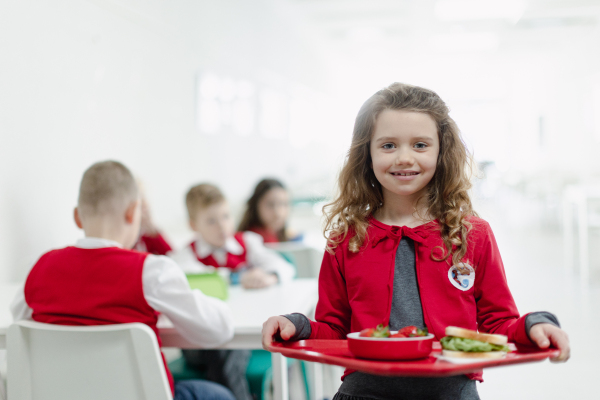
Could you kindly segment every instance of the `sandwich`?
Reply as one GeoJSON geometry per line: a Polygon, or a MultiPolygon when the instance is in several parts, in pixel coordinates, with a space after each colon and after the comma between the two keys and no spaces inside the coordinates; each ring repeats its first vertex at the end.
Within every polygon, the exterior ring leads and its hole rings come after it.
{"type": "Polygon", "coordinates": [[[446,336],[441,339],[440,342],[443,350],[442,355],[447,357],[460,358],[495,359],[503,358],[510,350],[507,345],[508,338],[504,335],[479,333],[476,331],[450,326],[448,326],[445,331],[446,336]]]}

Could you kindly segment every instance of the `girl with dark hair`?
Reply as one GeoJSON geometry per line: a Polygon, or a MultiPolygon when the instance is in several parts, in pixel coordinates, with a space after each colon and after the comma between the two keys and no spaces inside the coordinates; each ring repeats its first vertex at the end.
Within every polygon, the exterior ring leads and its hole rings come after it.
{"type": "Polygon", "coordinates": [[[261,235],[265,243],[271,243],[284,242],[290,240],[286,231],[286,222],[289,215],[290,207],[290,201],[288,192],[281,182],[275,179],[263,179],[256,186],[253,194],[247,202],[247,207],[237,231],[251,231],[261,235]]]}

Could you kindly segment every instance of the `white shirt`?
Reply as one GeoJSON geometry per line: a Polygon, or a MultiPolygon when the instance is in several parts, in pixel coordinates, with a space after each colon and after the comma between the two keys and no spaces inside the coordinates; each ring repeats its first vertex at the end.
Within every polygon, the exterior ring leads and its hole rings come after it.
{"type": "MultiPolygon", "coordinates": [[[[198,290],[191,290],[182,269],[172,260],[166,256],[148,255],[144,262],[142,278],[144,296],[148,304],[155,310],[167,316],[177,331],[186,339],[198,347],[206,348],[217,347],[231,340],[233,336],[233,318],[229,306],[221,300],[207,296],[198,290]]],[[[31,319],[32,310],[25,302],[24,288],[17,293],[10,307],[14,320],[31,319]]],[[[89,237],[79,240],[76,244],[76,248],[91,249],[113,247],[122,247],[119,243],[109,240],[89,237]]]]}
{"type": "MultiPolygon", "coordinates": [[[[173,251],[168,254],[183,270],[186,273],[199,273],[214,272],[215,268],[219,273],[228,273],[227,269],[223,268],[216,268],[205,265],[198,260],[198,258],[204,258],[212,255],[220,265],[225,265],[227,260],[227,254],[241,255],[244,250],[238,241],[233,237],[229,237],[226,241],[224,246],[218,248],[211,245],[198,235],[195,242],[196,253],[190,245],[179,250],[173,251]]],[[[246,256],[247,266],[253,268],[260,268],[268,272],[277,274],[280,283],[290,282],[295,277],[295,269],[290,263],[285,260],[276,252],[264,246],[263,237],[253,232],[243,232],[242,237],[247,251],[246,256]]]]}

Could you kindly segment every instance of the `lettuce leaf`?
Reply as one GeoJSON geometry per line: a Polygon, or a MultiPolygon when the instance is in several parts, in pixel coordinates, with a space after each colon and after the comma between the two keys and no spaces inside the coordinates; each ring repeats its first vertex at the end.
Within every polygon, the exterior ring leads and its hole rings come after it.
{"type": "Polygon", "coordinates": [[[509,352],[508,346],[504,345],[497,345],[472,339],[461,338],[457,337],[450,336],[446,336],[440,340],[443,349],[456,351],[475,352],[504,351],[509,352]]]}

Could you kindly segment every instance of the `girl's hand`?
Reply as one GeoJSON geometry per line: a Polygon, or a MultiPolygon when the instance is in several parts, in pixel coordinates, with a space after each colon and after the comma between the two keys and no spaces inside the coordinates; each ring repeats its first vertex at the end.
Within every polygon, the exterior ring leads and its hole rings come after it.
{"type": "Polygon", "coordinates": [[[293,323],[288,319],[282,316],[274,316],[276,317],[271,317],[263,324],[262,335],[262,344],[264,349],[267,350],[273,341],[274,336],[279,333],[280,337],[285,341],[289,340],[296,332],[296,329],[293,323]]]}
{"type": "Polygon", "coordinates": [[[257,289],[267,287],[276,284],[278,280],[277,276],[273,274],[268,273],[263,270],[259,268],[253,268],[246,272],[241,276],[240,282],[244,288],[249,289],[257,289]]]}
{"type": "Polygon", "coordinates": [[[552,362],[566,362],[570,356],[570,348],[568,336],[563,330],[551,324],[545,323],[541,323],[533,326],[529,332],[530,339],[541,348],[548,348],[551,344],[560,350],[559,356],[551,359],[552,362]]]}
{"type": "Polygon", "coordinates": [[[141,217],[141,221],[140,230],[141,234],[147,235],[151,237],[156,237],[158,234],[158,230],[154,224],[152,218],[150,210],[148,203],[144,197],[142,197],[141,202],[141,210],[142,212],[141,217]]]}

